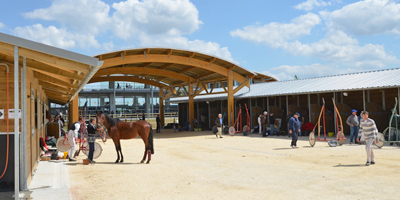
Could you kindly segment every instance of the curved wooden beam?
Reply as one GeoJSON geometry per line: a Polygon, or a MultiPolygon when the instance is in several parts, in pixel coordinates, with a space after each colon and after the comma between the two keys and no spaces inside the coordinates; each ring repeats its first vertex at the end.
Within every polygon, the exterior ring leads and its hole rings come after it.
{"type": "Polygon", "coordinates": [[[191,82],[196,82],[194,81],[196,80],[189,76],[166,70],[164,70],[153,68],[133,67],[125,67],[123,70],[123,67],[114,67],[109,69],[101,70],[97,71],[97,72],[94,76],[94,77],[98,77],[106,75],[117,74],[124,74],[141,75],[139,74],[153,75],[167,77],[177,79],[186,82],[190,83],[191,82]]]}
{"type": "MultiPolygon", "coordinates": [[[[182,65],[191,66],[211,71],[222,75],[227,77],[228,75],[229,69],[223,67],[213,63],[210,67],[210,62],[196,59],[189,59],[186,57],[173,55],[149,54],[145,56],[139,54],[139,55],[126,55],[122,61],[120,57],[116,57],[107,59],[104,59],[104,63],[101,68],[101,69],[113,67],[121,65],[124,65],[136,63],[150,63],[148,62],[157,63],[169,63],[182,65]]],[[[241,83],[245,81],[245,77],[235,72],[233,72],[234,79],[241,83]]]]}
{"type": "Polygon", "coordinates": [[[137,77],[127,76],[110,76],[108,77],[95,77],[91,79],[88,83],[102,82],[105,81],[127,81],[141,83],[154,86],[157,87],[168,87],[168,85],[151,80],[147,79],[142,79],[137,77]]]}

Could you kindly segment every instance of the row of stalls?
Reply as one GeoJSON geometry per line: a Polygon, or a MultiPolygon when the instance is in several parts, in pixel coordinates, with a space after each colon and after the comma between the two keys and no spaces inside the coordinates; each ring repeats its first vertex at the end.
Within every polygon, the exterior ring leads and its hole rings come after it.
{"type": "MultiPolygon", "coordinates": [[[[44,117],[49,108],[49,102],[47,97],[37,79],[34,78],[32,69],[26,69],[25,82],[29,94],[27,94],[26,114],[28,120],[26,124],[21,124],[22,113],[20,108],[17,116],[14,111],[13,107],[14,99],[14,65],[10,63],[7,64],[9,71],[9,82],[7,82],[7,69],[6,65],[0,66],[0,91],[5,95],[0,95],[0,108],[3,116],[0,119],[0,146],[2,149],[0,155],[0,162],[3,164],[8,160],[8,164],[6,172],[0,181],[0,190],[12,190],[14,187],[14,170],[13,166],[14,162],[14,121],[16,117],[19,119],[20,130],[22,126],[26,127],[27,133],[26,147],[27,151],[25,152],[27,159],[26,165],[28,173],[27,182],[30,182],[37,166],[40,154],[39,145],[39,138],[45,136],[45,124],[48,120],[44,117]],[[9,115],[7,115],[7,97],[10,107],[9,132],[9,137],[7,140],[7,119],[9,115]],[[7,145],[9,151],[7,156],[6,151],[7,145]],[[9,93],[7,96],[7,87],[9,89],[9,93]]],[[[19,85],[21,85],[21,75],[22,69],[20,66],[19,71],[19,85]]],[[[19,100],[19,108],[22,107],[20,98],[19,100]]],[[[0,166],[5,167],[5,164],[0,166]]]]}
{"type": "MultiPolygon", "coordinates": [[[[20,190],[27,190],[29,185],[35,174],[42,151],[40,147],[40,138],[46,136],[46,126],[48,119],[46,114],[49,110],[50,103],[54,102],[62,105],[75,103],[77,105],[78,93],[101,65],[97,58],[90,57],[9,35],[0,32],[0,176],[3,172],[4,175],[0,177],[0,192],[5,191],[14,191],[17,198],[20,190]],[[14,136],[19,134],[19,138],[14,136]],[[18,122],[13,120],[18,119],[18,122]]],[[[69,110],[71,120],[77,120],[78,114],[74,109],[69,110]]]]}
{"type": "MultiPolygon", "coordinates": [[[[339,85],[334,89],[338,91],[329,92],[298,89],[303,94],[296,94],[290,91],[293,94],[283,95],[271,95],[268,91],[268,87],[278,87],[279,84],[286,85],[289,83],[293,85],[301,84],[302,80],[288,81],[252,84],[249,91],[256,90],[252,93],[242,94],[235,94],[235,120],[241,107],[242,111],[242,128],[247,122],[247,117],[245,105],[247,105],[250,118],[251,127],[253,128],[258,125],[258,116],[265,111],[269,113],[274,113],[274,117],[280,121],[280,131],[286,132],[288,120],[295,112],[299,112],[304,119],[304,124],[310,122],[314,124],[318,122],[320,113],[324,100],[326,105],[325,116],[325,124],[327,132],[335,132],[336,126],[336,120],[334,117],[334,106],[333,101],[335,101],[337,107],[343,123],[344,133],[350,133],[350,127],[346,124],[346,120],[351,113],[351,109],[356,109],[360,115],[360,111],[365,110],[369,111],[370,118],[374,119],[380,132],[381,132],[388,126],[391,112],[395,105],[395,98],[399,96],[399,87],[400,83],[392,83],[385,85],[379,82],[375,87],[372,83],[365,85],[369,88],[343,88],[339,85]]],[[[201,119],[201,115],[207,116],[204,125],[204,129],[211,129],[214,125],[214,121],[219,113],[223,114],[227,113],[226,99],[223,95],[215,96],[209,96],[205,95],[200,98],[195,99],[195,117],[201,119]]],[[[179,122],[183,125],[188,120],[187,116],[188,104],[183,97],[170,100],[179,104],[179,122]]],[[[362,73],[360,75],[369,76],[383,74],[389,78],[400,73],[400,69],[393,69],[391,70],[386,70],[362,73]]],[[[340,82],[344,77],[350,80],[355,76],[359,76],[360,72],[354,74],[338,75],[336,81],[340,82]]],[[[335,80],[330,77],[321,77],[314,79],[303,79],[309,82],[314,80],[315,84],[329,78],[335,83],[335,80]]],[[[230,124],[225,116],[224,124],[230,124]]],[[[285,91],[278,91],[284,94],[285,91]]]]}

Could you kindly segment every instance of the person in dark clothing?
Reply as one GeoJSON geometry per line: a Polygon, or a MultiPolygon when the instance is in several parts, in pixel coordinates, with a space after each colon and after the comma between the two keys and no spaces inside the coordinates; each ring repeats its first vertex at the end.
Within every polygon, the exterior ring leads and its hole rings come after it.
{"type": "Polygon", "coordinates": [[[217,127],[218,131],[216,135],[217,139],[219,135],[220,138],[222,138],[222,133],[223,123],[222,114],[219,114],[215,121],[215,123],[217,127]]]}
{"type": "Polygon", "coordinates": [[[161,121],[159,115],[157,115],[156,120],[157,125],[156,132],[157,133],[161,133],[161,121]]]}
{"type": "Polygon", "coordinates": [[[89,149],[89,153],[88,158],[90,163],[95,163],[95,161],[93,161],[94,146],[95,140],[95,136],[97,128],[96,127],[96,120],[97,119],[94,118],[90,119],[90,122],[87,129],[88,133],[88,137],[89,149]]]}
{"type": "Polygon", "coordinates": [[[273,113],[270,113],[269,119],[270,131],[270,135],[273,135],[274,133],[275,120],[275,116],[274,118],[273,113]]]}
{"type": "Polygon", "coordinates": [[[289,133],[291,134],[292,140],[291,145],[289,145],[293,148],[297,148],[297,144],[298,134],[301,130],[300,129],[301,123],[298,118],[299,118],[299,113],[296,113],[290,118],[289,123],[289,133]]]}
{"type": "Polygon", "coordinates": [[[143,113],[142,116],[142,120],[145,121],[145,113],[143,113]]]}

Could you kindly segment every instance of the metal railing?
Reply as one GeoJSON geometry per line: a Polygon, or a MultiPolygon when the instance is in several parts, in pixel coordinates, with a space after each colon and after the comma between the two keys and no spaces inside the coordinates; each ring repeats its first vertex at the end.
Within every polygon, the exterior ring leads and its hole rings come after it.
{"type": "MultiPolygon", "coordinates": [[[[126,114],[107,114],[110,116],[114,118],[119,118],[120,120],[128,122],[133,121],[142,120],[143,116],[143,113],[128,113],[126,114]]],[[[168,112],[164,113],[164,119],[169,118],[174,118],[178,119],[178,113],[176,112],[168,112]]],[[[157,115],[159,115],[159,113],[144,113],[145,117],[145,120],[152,119],[156,120],[157,115]]],[[[97,116],[94,114],[89,114],[86,116],[86,120],[89,120],[90,118],[94,118],[97,116]]],[[[68,115],[63,115],[63,119],[66,121],[68,121],[68,115]]]]}

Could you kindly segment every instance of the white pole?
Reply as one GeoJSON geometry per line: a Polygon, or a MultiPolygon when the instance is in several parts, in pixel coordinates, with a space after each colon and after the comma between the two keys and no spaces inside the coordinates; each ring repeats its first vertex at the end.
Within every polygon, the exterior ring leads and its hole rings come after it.
{"type": "Polygon", "coordinates": [[[14,173],[15,179],[14,177],[15,196],[15,200],[19,200],[19,63],[18,46],[15,46],[14,49],[14,173]]]}
{"type": "Polygon", "coordinates": [[[27,183],[27,176],[28,178],[27,171],[27,122],[28,124],[27,117],[27,97],[26,76],[26,59],[27,58],[23,57],[23,67],[21,73],[21,106],[22,114],[21,112],[22,117],[21,122],[22,126],[21,127],[22,131],[20,143],[20,153],[21,151],[20,157],[21,155],[20,162],[20,187],[21,191],[26,191],[28,190],[27,183]]]}

